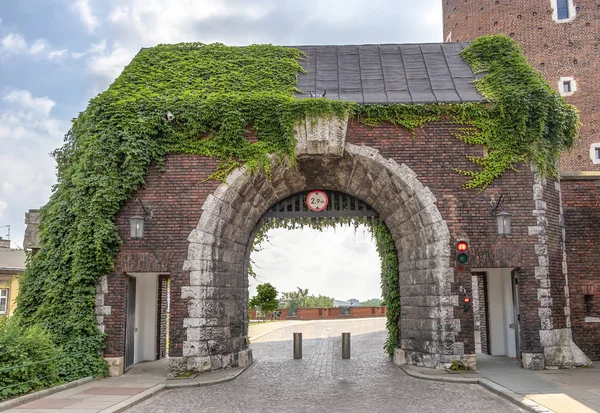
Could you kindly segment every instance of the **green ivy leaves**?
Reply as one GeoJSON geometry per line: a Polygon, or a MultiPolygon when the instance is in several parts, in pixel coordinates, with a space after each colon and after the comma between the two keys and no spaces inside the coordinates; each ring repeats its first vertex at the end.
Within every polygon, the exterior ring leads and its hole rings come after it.
{"type": "MultiPolygon", "coordinates": [[[[347,115],[368,125],[389,122],[411,130],[446,118],[461,125],[456,137],[470,144],[484,145],[490,154],[470,159],[479,167],[473,171],[457,171],[470,177],[466,188],[484,188],[519,162],[530,161],[544,174],[555,174],[559,153],[572,145],[577,132],[578,116],[527,62],[514,42],[505,36],[488,36],[477,40],[463,51],[463,57],[475,70],[487,73],[475,85],[490,104],[467,103],[456,105],[363,105],[325,99],[295,99],[297,76],[303,71],[298,61],[304,57],[298,49],[267,45],[229,47],[219,44],[186,43],[142,49],[108,89],[91,100],[86,110],[75,119],[62,147],[54,152],[58,170],[58,182],[48,203],[42,210],[42,249],[32,260],[22,279],[17,314],[25,327],[39,323],[54,334],[54,340],[65,352],[85,351],[89,356],[70,361],[61,374],[69,379],[102,373],[106,370],[101,357],[104,336],[97,327],[94,311],[96,284],[99,277],[111,271],[121,242],[114,224],[116,214],[133,193],[143,185],[151,163],[161,164],[163,157],[171,153],[185,153],[218,158],[222,164],[210,178],[224,179],[235,166],[244,164],[252,168],[269,167],[268,154],[294,160],[294,125],[301,119],[347,115]],[[252,142],[246,136],[249,129],[254,129],[257,140],[252,142]]],[[[384,298],[388,306],[388,353],[398,346],[399,299],[393,295],[397,292],[397,259],[391,238],[380,224],[374,230],[381,256],[384,298]]]]}
{"type": "Polygon", "coordinates": [[[472,178],[465,186],[469,188],[485,188],[508,169],[513,169],[518,162],[531,161],[542,175],[557,176],[557,163],[561,152],[572,147],[578,131],[579,121],[577,109],[566,102],[528,62],[517,43],[506,35],[481,36],[460,53],[476,73],[485,72],[484,76],[476,82],[477,89],[491,104],[486,113],[472,114],[466,117],[461,115],[461,122],[476,127],[467,133],[459,133],[457,137],[468,143],[483,144],[488,150],[488,156],[470,159],[483,168],[479,171],[458,171],[472,178]]]}

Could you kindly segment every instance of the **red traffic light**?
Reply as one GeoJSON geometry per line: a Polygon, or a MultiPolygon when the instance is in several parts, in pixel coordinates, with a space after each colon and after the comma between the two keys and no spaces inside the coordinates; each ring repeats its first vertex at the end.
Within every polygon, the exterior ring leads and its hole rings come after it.
{"type": "Polygon", "coordinates": [[[469,297],[465,297],[464,300],[465,303],[470,303],[471,299],[469,297]]]}
{"type": "Polygon", "coordinates": [[[456,247],[457,251],[462,252],[466,252],[468,249],[468,243],[465,241],[459,241],[456,245],[456,247]]]}

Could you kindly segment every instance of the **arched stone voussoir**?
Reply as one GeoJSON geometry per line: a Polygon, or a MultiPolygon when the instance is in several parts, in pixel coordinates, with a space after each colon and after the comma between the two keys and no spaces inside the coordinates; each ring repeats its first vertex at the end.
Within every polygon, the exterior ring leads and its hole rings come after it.
{"type": "Polygon", "coordinates": [[[340,133],[346,125],[320,121],[310,127],[305,123],[303,131],[298,129],[299,143],[296,148],[296,164],[292,165],[272,155],[270,177],[261,169],[250,172],[245,167],[233,171],[227,179],[204,203],[198,227],[188,236],[189,248],[183,270],[190,271],[190,286],[181,290],[189,305],[185,328],[195,329],[187,341],[185,355],[190,357],[193,366],[207,367],[206,350],[209,354],[210,368],[219,368],[240,359],[252,360],[247,341],[248,261],[251,249],[251,239],[261,218],[271,206],[293,194],[312,189],[323,189],[343,192],[367,202],[378,213],[389,229],[395,242],[399,260],[399,281],[403,307],[400,332],[413,340],[405,350],[410,363],[438,367],[440,362],[449,358],[448,352],[460,351],[463,342],[457,342],[460,331],[453,314],[458,297],[452,294],[454,270],[451,266],[449,228],[437,208],[435,195],[420,182],[416,174],[406,165],[384,157],[374,148],[344,143],[340,133]],[[212,336],[217,330],[200,331],[208,327],[228,327],[230,336],[212,336]],[[417,336],[418,326],[444,326],[417,336]],[[210,349],[203,344],[206,339],[211,341],[210,349]]]}

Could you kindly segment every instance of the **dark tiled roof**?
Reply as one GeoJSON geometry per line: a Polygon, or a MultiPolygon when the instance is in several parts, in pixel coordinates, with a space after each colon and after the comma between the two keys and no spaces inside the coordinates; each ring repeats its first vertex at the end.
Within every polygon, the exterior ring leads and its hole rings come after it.
{"type": "Polygon", "coordinates": [[[483,98],[476,90],[473,83],[475,76],[470,68],[458,54],[469,43],[442,43],[440,44],[405,44],[330,46],[298,46],[306,55],[306,60],[300,62],[308,74],[299,75],[298,88],[306,92],[302,94],[297,94],[297,98],[308,98],[310,90],[318,96],[327,90],[326,98],[351,101],[359,103],[442,103],[479,102],[483,98]]]}

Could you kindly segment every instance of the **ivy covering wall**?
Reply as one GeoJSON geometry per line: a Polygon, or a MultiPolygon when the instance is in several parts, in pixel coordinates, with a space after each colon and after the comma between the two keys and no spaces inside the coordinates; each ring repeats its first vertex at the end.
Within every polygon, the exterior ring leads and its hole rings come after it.
{"type": "MultiPolygon", "coordinates": [[[[100,276],[111,271],[121,242],[115,226],[115,216],[126,201],[143,184],[151,163],[161,164],[163,157],[171,153],[184,153],[215,157],[223,161],[212,179],[222,179],[235,167],[245,164],[252,168],[269,168],[267,154],[274,153],[294,160],[294,124],[305,117],[348,116],[368,124],[390,122],[412,129],[443,118],[464,125],[456,137],[470,144],[484,145],[488,150],[488,156],[472,159],[475,167],[470,171],[456,171],[469,177],[465,187],[483,189],[506,170],[523,161],[532,161],[544,175],[556,173],[557,154],[571,145],[576,134],[578,119],[575,109],[564,102],[526,61],[517,45],[505,35],[480,38],[463,52],[464,59],[476,70],[488,72],[476,85],[489,104],[359,105],[349,102],[315,99],[296,100],[294,94],[302,53],[297,49],[266,45],[239,47],[193,43],[162,45],[140,51],[109,89],[91,100],[86,110],[75,119],[62,147],[54,152],[58,170],[58,180],[50,200],[42,210],[41,236],[43,247],[30,263],[21,281],[17,316],[24,326],[39,324],[52,333],[55,341],[65,352],[85,355],[66,359],[60,369],[69,380],[106,371],[101,355],[104,337],[97,327],[94,312],[96,284],[100,276]],[[251,144],[245,136],[249,126],[254,129],[259,140],[251,144]]],[[[391,255],[390,240],[383,229],[376,227],[374,231],[381,257],[391,255]]],[[[393,264],[383,271],[384,297],[389,306],[394,295],[386,274],[392,274],[393,264]]],[[[390,311],[389,329],[396,327],[400,311],[390,311]]],[[[393,337],[387,342],[388,349],[398,344],[393,337]]]]}

